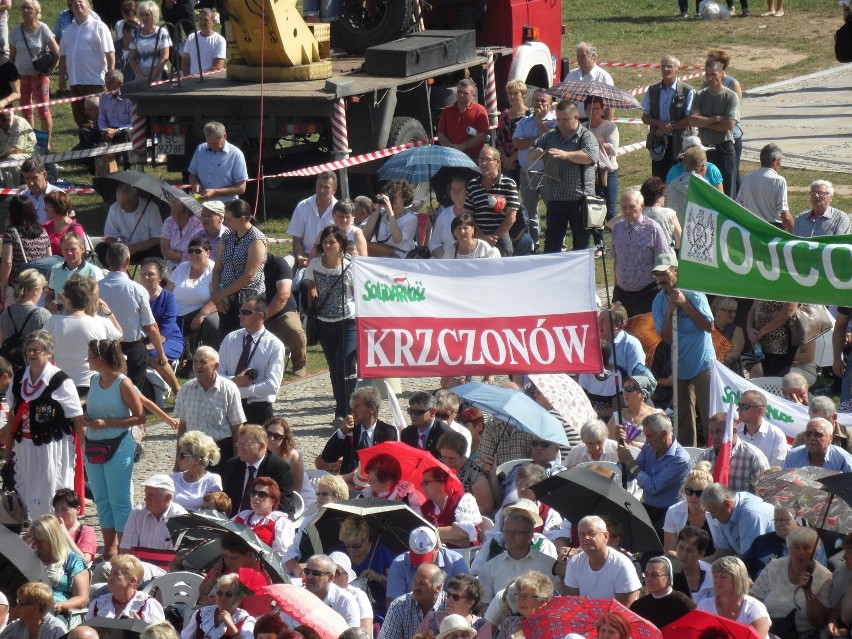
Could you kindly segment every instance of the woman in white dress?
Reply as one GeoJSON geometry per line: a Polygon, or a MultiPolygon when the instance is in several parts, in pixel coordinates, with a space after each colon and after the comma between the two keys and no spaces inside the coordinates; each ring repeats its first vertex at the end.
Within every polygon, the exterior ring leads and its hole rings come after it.
{"type": "Polygon", "coordinates": [[[219,327],[219,316],[215,304],[211,299],[210,287],[215,264],[211,257],[211,242],[205,237],[196,237],[190,241],[187,250],[189,256],[188,260],[181,262],[171,273],[165,288],[173,293],[177,307],[177,321],[188,347],[185,354],[192,358],[200,342],[217,350],[221,342],[219,327]]]}
{"type": "Polygon", "coordinates": [[[32,521],[46,514],[53,514],[52,501],[55,492],[61,488],[74,488],[76,455],[81,454],[80,445],[84,437],[85,424],[82,407],[74,384],[70,377],[51,362],[55,344],[53,337],[47,330],[39,329],[28,336],[25,343],[27,367],[21,376],[13,377],[6,395],[13,421],[11,426],[6,428],[4,457],[8,464],[14,451],[16,485],[24,506],[32,521]]]}
{"type": "Polygon", "coordinates": [[[216,473],[208,472],[207,467],[218,464],[221,456],[218,446],[211,437],[199,431],[189,431],[180,437],[178,444],[179,449],[177,463],[179,471],[171,474],[175,487],[173,501],[184,507],[187,511],[195,511],[202,508],[204,496],[207,492],[222,491],[222,478],[216,473]]]}
{"type": "Polygon", "coordinates": [[[217,580],[215,595],[217,604],[204,607],[193,613],[181,633],[182,639],[252,639],[255,619],[239,606],[243,598],[244,592],[240,583],[238,574],[231,573],[222,576],[217,580]]]}
{"type": "Polygon", "coordinates": [[[86,619],[97,617],[112,619],[137,618],[149,624],[165,621],[162,605],[153,597],[137,589],[144,578],[144,568],[141,561],[133,555],[123,554],[115,557],[109,562],[111,567],[107,583],[108,592],[96,598],[88,607],[86,619]]]}

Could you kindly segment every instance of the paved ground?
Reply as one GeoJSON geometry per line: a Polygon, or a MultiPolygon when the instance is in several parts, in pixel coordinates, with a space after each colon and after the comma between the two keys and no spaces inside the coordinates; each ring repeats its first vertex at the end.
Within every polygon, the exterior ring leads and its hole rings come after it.
{"type": "Polygon", "coordinates": [[[849,116],[849,108],[852,103],[852,77],[847,64],[827,70],[745,91],[741,111],[744,133],[743,159],[759,161],[760,148],[771,142],[778,144],[784,152],[784,163],[786,167],[852,173],[852,120],[849,116]]]}

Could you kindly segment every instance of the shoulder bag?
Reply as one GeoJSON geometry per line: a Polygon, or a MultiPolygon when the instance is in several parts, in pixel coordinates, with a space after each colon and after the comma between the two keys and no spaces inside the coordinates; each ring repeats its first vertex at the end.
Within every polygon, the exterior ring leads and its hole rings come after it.
{"type": "MultiPolygon", "coordinates": [[[[25,33],[21,25],[21,35],[32,61],[32,65],[37,72],[42,75],[47,75],[51,72],[58,57],[54,52],[48,49],[35,56],[34,56],[25,33]]],[[[41,25],[37,33],[41,32],[41,25]]]]}
{"type": "Polygon", "coordinates": [[[809,343],[833,328],[832,319],[824,305],[814,304],[799,304],[796,314],[788,322],[790,341],[793,346],[798,346],[809,343]]]}
{"type": "Polygon", "coordinates": [[[852,22],[846,20],[841,27],[836,32],[834,37],[835,43],[835,55],[837,62],[846,63],[852,62],[852,22]]]}
{"type": "Polygon", "coordinates": [[[37,309],[37,307],[31,310],[26,316],[19,329],[11,315],[11,311],[7,311],[9,314],[9,319],[14,329],[14,333],[5,339],[0,349],[0,355],[9,361],[13,368],[15,375],[18,376],[26,369],[26,360],[24,350],[24,338],[23,331],[30,319],[37,309]]]}
{"type": "MultiPolygon", "coordinates": [[[[606,218],[607,209],[605,200],[595,195],[588,195],[585,191],[585,169],[586,165],[581,165],[580,170],[582,195],[581,204],[584,223],[586,229],[599,229],[603,228],[606,218]]],[[[588,130],[585,130],[579,140],[581,146],[586,135],[588,135],[588,130]]]]}
{"type": "Polygon", "coordinates": [[[344,276],[351,263],[351,262],[343,268],[341,272],[335,279],[326,295],[319,299],[313,308],[308,310],[305,333],[308,346],[314,346],[319,343],[318,326],[318,315],[322,312],[333,290],[344,276]]]}

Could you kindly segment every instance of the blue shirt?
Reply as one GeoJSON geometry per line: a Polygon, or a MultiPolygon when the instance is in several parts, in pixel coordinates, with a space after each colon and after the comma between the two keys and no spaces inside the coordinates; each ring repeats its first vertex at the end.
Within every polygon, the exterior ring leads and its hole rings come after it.
{"type": "MultiPolygon", "coordinates": [[[[822,468],[829,470],[840,472],[852,472],[852,455],[838,446],[830,445],[826,453],[822,468]]],[[[803,445],[791,450],[786,457],[784,465],[784,469],[799,468],[812,465],[809,459],[807,448],[803,445]]]]}
{"type": "Polygon", "coordinates": [[[98,128],[102,131],[108,128],[124,129],[132,127],[133,119],[133,104],[131,100],[124,98],[120,95],[109,94],[101,96],[99,105],[98,128]]]}
{"type": "MultiPolygon", "coordinates": [[[[659,106],[659,119],[663,121],[671,121],[670,107],[674,99],[677,89],[678,80],[676,79],[670,87],[665,87],[664,83],[660,83],[659,106]]],[[[651,91],[645,93],[642,104],[643,112],[647,115],[651,115],[650,97],[651,91]]],[[[685,112],[688,115],[691,111],[693,98],[695,94],[695,90],[689,90],[686,95],[685,112]]],[[[678,149],[676,155],[681,151],[678,149]]]]}
{"type": "Polygon", "coordinates": [[[115,316],[123,332],[122,342],[131,342],[140,340],[147,335],[143,327],[157,324],[149,305],[149,294],[141,285],[131,280],[125,272],[117,271],[110,271],[99,284],[101,297],[107,304],[115,316]]]}
{"type": "MultiPolygon", "coordinates": [[[[705,331],[696,325],[683,309],[677,309],[678,318],[678,378],[684,380],[692,379],[700,373],[709,369],[716,357],[710,332],[705,331]]],[[[657,332],[662,334],[662,328],[665,320],[668,301],[666,291],[661,291],[654,299],[652,306],[653,318],[657,332]]],[[[702,293],[697,293],[689,291],[682,291],[688,302],[704,317],[711,323],[714,319],[706,296],[702,293]]]]}
{"type": "MultiPolygon", "coordinates": [[[[618,366],[627,371],[628,376],[640,375],[653,378],[653,374],[645,365],[646,355],[639,340],[635,336],[631,335],[622,329],[614,339],[614,349],[617,360],[618,366]]],[[[614,363],[612,354],[610,357],[610,363],[614,363]]]]}
{"type": "Polygon", "coordinates": [[[685,479],[691,468],[691,460],[689,455],[676,440],[670,446],[659,459],[650,444],[646,443],[641,450],[636,460],[640,470],[636,480],[644,491],[643,502],[648,505],[658,508],[668,508],[679,501],[679,491],[685,479]]]}
{"type": "Polygon", "coordinates": [[[774,506],[758,497],[746,492],[737,492],[735,497],[736,501],[733,511],[728,522],[723,524],[711,516],[710,525],[714,543],[717,548],[731,549],[741,556],[746,554],[758,536],[774,530],[774,506]]]}
{"type": "MultiPolygon", "coordinates": [[[[513,135],[513,139],[518,138],[539,138],[542,134],[535,121],[535,115],[529,115],[524,117],[518,122],[513,135]]],[[[526,170],[531,167],[528,158],[529,147],[522,149],[517,149],[519,165],[522,170],[526,170]]],[[[556,115],[552,112],[545,116],[543,121],[548,129],[552,130],[556,125],[556,115]]],[[[540,160],[535,163],[536,170],[541,170],[542,166],[542,161],[540,160]]]]}
{"type": "MultiPolygon", "coordinates": [[[[189,167],[189,172],[195,175],[204,188],[214,188],[231,187],[248,180],[247,168],[245,158],[241,150],[233,145],[226,141],[222,151],[218,152],[211,151],[206,142],[199,145],[194,154],[189,167]]],[[[236,195],[215,197],[215,199],[225,202],[237,199],[236,195]]]]}
{"type": "MultiPolygon", "coordinates": [[[[707,169],[704,179],[710,184],[715,187],[723,182],[722,174],[716,165],[709,161],[706,163],[707,169]]],[[[685,171],[683,162],[679,162],[671,167],[666,177],[666,183],[669,184],[682,175],[685,171]]]]}
{"type": "MultiPolygon", "coordinates": [[[[386,588],[386,597],[392,599],[396,598],[411,591],[415,573],[418,567],[411,563],[410,552],[404,552],[393,561],[388,572],[388,582],[386,588]]],[[[457,574],[469,574],[470,570],[465,558],[459,553],[441,546],[438,551],[438,555],[434,564],[446,573],[445,590],[451,577],[457,574]]]]}

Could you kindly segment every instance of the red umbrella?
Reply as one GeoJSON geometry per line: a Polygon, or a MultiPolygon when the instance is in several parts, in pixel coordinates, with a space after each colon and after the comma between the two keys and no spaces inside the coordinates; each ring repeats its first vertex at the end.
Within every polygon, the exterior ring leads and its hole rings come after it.
{"type": "Polygon", "coordinates": [[[570,632],[590,636],[595,633],[595,625],[602,615],[611,612],[618,612],[629,622],[631,629],[631,639],[663,639],[662,633],[648,621],[625,607],[616,600],[592,599],[580,596],[557,596],[521,623],[526,639],[547,639],[563,637],[570,632]]]}
{"type": "Polygon", "coordinates": [[[429,451],[411,446],[401,442],[392,441],[380,443],[358,451],[362,473],[371,459],[380,454],[386,454],[392,456],[400,463],[402,470],[401,479],[410,482],[415,488],[419,488],[424,471],[430,468],[440,468],[450,475],[447,485],[450,489],[459,492],[463,492],[462,485],[454,471],[434,457],[429,451]]]}
{"type": "Polygon", "coordinates": [[[280,610],[299,624],[307,625],[316,630],[322,639],[338,639],[341,633],[348,629],[348,624],[340,614],[320,602],[316,596],[303,588],[288,584],[276,584],[261,588],[261,592],[268,594],[277,604],[280,610]]]}
{"type": "Polygon", "coordinates": [[[662,635],[664,639],[696,639],[702,631],[709,629],[716,629],[720,631],[719,638],[734,639],[757,639],[761,637],[752,626],[733,621],[705,611],[693,610],[674,622],[662,628],[662,635]]]}

